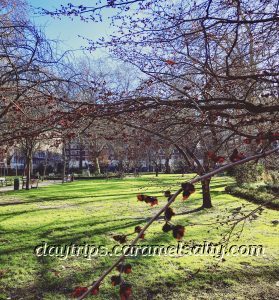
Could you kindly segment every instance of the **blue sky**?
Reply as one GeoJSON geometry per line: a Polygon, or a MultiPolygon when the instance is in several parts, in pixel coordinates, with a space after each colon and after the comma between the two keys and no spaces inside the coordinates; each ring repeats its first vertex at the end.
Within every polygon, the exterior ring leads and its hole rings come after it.
{"type": "MultiPolygon", "coordinates": [[[[48,38],[62,41],[59,44],[61,50],[67,50],[69,49],[74,50],[87,45],[87,41],[77,36],[80,35],[93,39],[97,39],[98,37],[105,36],[112,32],[112,28],[110,28],[109,23],[105,21],[101,23],[95,23],[91,22],[87,23],[80,21],[77,16],[73,21],[66,17],[62,17],[61,20],[47,16],[42,16],[35,12],[37,11],[30,10],[30,17],[33,22],[38,26],[43,28],[48,38]]],[[[26,0],[30,5],[34,7],[42,7],[50,10],[57,8],[62,4],[66,5],[66,4],[70,2],[69,0],[26,0]]],[[[72,3],[87,5],[92,4],[93,0],[84,0],[80,1],[72,1],[72,3]]],[[[94,56],[97,58],[106,54],[102,51],[97,51],[94,56]]]]}

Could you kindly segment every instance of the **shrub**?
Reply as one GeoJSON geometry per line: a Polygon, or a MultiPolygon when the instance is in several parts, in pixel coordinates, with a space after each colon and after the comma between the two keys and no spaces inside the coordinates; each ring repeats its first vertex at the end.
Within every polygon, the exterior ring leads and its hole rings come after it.
{"type": "Polygon", "coordinates": [[[277,171],[269,171],[269,173],[271,177],[271,184],[274,185],[279,185],[279,172],[277,171]]]}
{"type": "Polygon", "coordinates": [[[243,184],[256,182],[262,179],[262,177],[264,170],[264,166],[260,164],[248,163],[246,164],[245,164],[238,166],[235,167],[233,172],[238,186],[242,186],[243,184]]]}
{"type": "Polygon", "coordinates": [[[263,174],[262,178],[265,184],[272,187],[273,186],[279,186],[279,172],[276,170],[266,170],[263,174]]]}
{"type": "Polygon", "coordinates": [[[275,194],[267,192],[267,187],[263,186],[261,186],[257,188],[251,188],[240,187],[233,185],[225,187],[225,191],[228,193],[238,197],[243,198],[254,203],[259,204],[264,204],[268,202],[271,202],[266,205],[266,206],[271,208],[275,208],[278,209],[279,207],[279,200],[275,198],[275,194]]]}

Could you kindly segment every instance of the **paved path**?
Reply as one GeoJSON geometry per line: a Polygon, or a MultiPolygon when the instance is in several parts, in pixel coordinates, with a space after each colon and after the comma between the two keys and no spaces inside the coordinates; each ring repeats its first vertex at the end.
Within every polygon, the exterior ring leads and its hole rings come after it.
{"type": "MultiPolygon", "coordinates": [[[[39,182],[39,188],[44,186],[48,186],[53,184],[57,184],[61,183],[61,180],[45,180],[47,181],[39,182]]],[[[0,192],[12,191],[14,190],[14,186],[12,185],[13,186],[8,186],[0,187],[0,192]]],[[[20,190],[22,185],[20,183],[20,190]]]]}

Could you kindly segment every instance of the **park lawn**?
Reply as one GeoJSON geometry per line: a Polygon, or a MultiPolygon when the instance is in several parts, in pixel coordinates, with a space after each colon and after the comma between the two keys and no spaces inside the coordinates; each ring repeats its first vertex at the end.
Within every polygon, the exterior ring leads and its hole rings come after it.
{"type": "MultiPolygon", "coordinates": [[[[36,190],[0,193],[0,299],[69,299],[74,287],[91,283],[117,258],[113,257],[99,257],[88,260],[83,257],[69,257],[66,261],[55,257],[35,257],[34,247],[45,242],[54,245],[76,244],[105,245],[111,248],[117,243],[112,239],[113,234],[132,233],[136,225],[143,225],[166,201],[162,192],[167,189],[174,191],[179,187],[179,183],[192,176],[182,177],[178,175],[161,175],[157,178],[151,175],[145,175],[137,178],[129,177],[122,179],[98,180],[82,180],[62,185],[53,185],[36,190]],[[138,193],[146,193],[159,197],[159,206],[151,207],[135,198],[138,193]]],[[[133,267],[133,273],[124,276],[133,284],[134,299],[275,299],[279,297],[278,245],[278,227],[270,222],[278,219],[278,211],[266,209],[259,218],[247,223],[239,240],[230,243],[242,245],[264,245],[265,255],[257,257],[239,256],[235,257],[229,256],[222,260],[209,256],[161,256],[128,258],[133,267]]],[[[177,214],[172,221],[186,226],[185,243],[195,242],[200,243],[207,241],[216,243],[227,226],[210,226],[205,224],[215,222],[217,217],[222,218],[232,213],[233,209],[244,204],[243,211],[248,211],[256,207],[256,205],[224,193],[225,186],[233,181],[227,177],[217,177],[212,179],[212,194],[214,208],[184,215],[184,212],[197,208],[201,205],[201,192],[198,184],[196,193],[183,203],[180,196],[172,206],[177,214]]],[[[147,231],[145,240],[138,243],[146,245],[176,245],[177,241],[168,233],[161,232],[163,221],[159,220],[147,231]]],[[[118,288],[111,286],[109,276],[100,287],[100,294],[91,298],[107,300],[118,299],[118,288]]]]}

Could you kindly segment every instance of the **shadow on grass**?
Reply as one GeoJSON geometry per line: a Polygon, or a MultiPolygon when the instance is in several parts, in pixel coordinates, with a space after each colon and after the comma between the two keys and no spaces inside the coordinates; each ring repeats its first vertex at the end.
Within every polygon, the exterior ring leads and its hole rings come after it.
{"type": "Polygon", "coordinates": [[[252,268],[243,267],[242,269],[216,269],[213,262],[211,266],[196,270],[190,270],[185,268],[185,275],[183,276],[174,275],[157,277],[155,281],[148,283],[145,293],[150,297],[146,299],[152,299],[158,296],[164,295],[164,299],[168,300],[173,299],[178,299],[180,292],[184,297],[188,294],[188,297],[194,296],[194,299],[274,299],[278,299],[278,290],[271,280],[271,279],[278,278],[279,272],[275,267],[273,269],[268,266],[263,266],[252,268]],[[266,285],[269,285],[268,293],[266,293],[266,285]],[[236,286],[241,282],[237,290],[236,286]],[[197,294],[199,297],[195,298],[197,294]],[[185,280],[187,283],[185,286],[185,280]],[[182,291],[181,287],[184,287],[182,291]]]}
{"type": "MultiPolygon", "coordinates": [[[[123,198],[121,197],[125,196],[125,198],[129,198],[134,197],[136,200],[136,196],[141,193],[137,192],[134,192],[136,193],[125,193],[119,194],[121,193],[109,194],[102,194],[94,195],[94,192],[90,195],[80,196],[67,195],[59,196],[52,196],[42,195],[44,196],[36,195],[26,195],[28,196],[21,200],[23,201],[11,202],[7,202],[7,201],[0,203],[0,206],[7,206],[18,205],[23,204],[21,205],[29,204],[46,202],[61,201],[67,201],[67,203],[71,202],[71,200],[78,199],[85,199],[92,198],[92,201],[88,201],[88,203],[95,202],[97,202],[93,200],[97,198],[102,198],[102,202],[106,201],[110,201],[114,199],[108,199],[110,198],[114,198],[118,200],[118,198],[123,198]],[[34,200],[32,199],[35,198],[34,200]]],[[[162,194],[162,190],[158,191],[153,191],[149,194],[155,195],[160,194],[162,194]]],[[[83,202],[75,204],[76,203],[72,203],[76,205],[80,204],[84,204],[84,202],[83,202]]]]}
{"type": "MultiPolygon", "coordinates": [[[[182,269],[179,273],[174,274],[164,273],[161,272],[153,278],[145,278],[143,283],[135,284],[137,292],[134,299],[153,299],[157,298],[169,300],[172,299],[179,299],[179,294],[191,296],[199,294],[204,299],[223,299],[224,295],[231,294],[244,299],[278,299],[278,292],[274,284],[274,287],[269,289],[269,293],[263,296],[262,282],[271,286],[270,279],[278,277],[278,270],[263,266],[254,268],[230,269],[217,269],[205,266],[201,269],[189,268],[185,265],[185,270],[182,269]],[[242,285],[251,288],[250,292],[240,287],[238,291],[229,288],[241,280],[242,285]],[[247,294],[251,293],[253,288],[253,295],[247,298],[247,294]]],[[[92,282],[104,270],[110,266],[110,262],[101,261],[93,270],[89,267],[83,270],[75,270],[71,269],[67,275],[63,276],[53,268],[53,264],[49,258],[39,258],[38,262],[40,266],[37,273],[36,279],[33,284],[20,288],[11,288],[4,291],[11,295],[13,299],[37,300],[42,299],[48,293],[62,296],[68,299],[75,286],[82,286],[87,282],[92,282]]],[[[115,289],[109,288],[102,299],[118,299],[115,294],[115,289]]],[[[153,271],[153,264],[143,262],[144,269],[147,273],[153,271]]],[[[144,274],[140,274],[136,276],[141,279],[144,274]]],[[[236,299],[234,296],[229,299],[236,299]]]]}
{"type": "MultiPolygon", "coordinates": [[[[62,245],[66,244],[67,245],[80,242],[85,238],[93,237],[93,242],[95,236],[99,238],[102,237],[104,240],[109,237],[109,233],[121,230],[139,225],[145,222],[145,220],[141,218],[131,221],[131,218],[121,218],[121,222],[122,221],[126,222],[123,224],[115,225],[114,222],[119,222],[119,219],[115,220],[111,220],[103,219],[103,221],[101,216],[99,221],[87,221],[83,220],[75,225],[65,226],[66,223],[72,224],[72,221],[63,221],[63,226],[59,227],[49,228],[51,224],[58,224],[54,222],[31,230],[21,230],[19,235],[23,236],[22,239],[25,239],[24,235],[36,236],[39,243],[45,241],[53,245],[62,245]],[[54,232],[61,232],[61,236],[57,237],[49,237],[49,235],[54,232]],[[65,232],[65,229],[70,231],[78,229],[79,227],[81,232],[72,232],[65,232]],[[105,221],[106,227],[94,228],[94,227],[104,223],[105,221]],[[41,230],[46,227],[48,228],[45,232],[41,230]],[[84,229],[89,226],[93,229],[84,229]],[[112,225],[108,225],[110,222],[112,225]],[[129,220],[129,222],[125,221],[129,220]]],[[[0,248],[0,255],[10,254],[14,252],[19,253],[17,252],[28,250],[33,250],[36,245],[32,245],[34,246],[29,246],[16,248],[12,247],[4,250],[0,248]]],[[[6,234],[12,233],[14,230],[9,231],[11,232],[5,231],[6,234]]]]}

